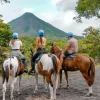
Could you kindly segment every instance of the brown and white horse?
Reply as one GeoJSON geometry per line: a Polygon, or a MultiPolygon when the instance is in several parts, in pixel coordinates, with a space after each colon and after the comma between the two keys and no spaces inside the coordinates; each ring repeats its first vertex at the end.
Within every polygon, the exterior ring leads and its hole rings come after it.
{"type": "Polygon", "coordinates": [[[20,85],[21,77],[24,71],[24,65],[21,60],[20,60],[15,56],[10,56],[10,57],[6,59],[3,63],[2,70],[3,85],[3,91],[2,89],[3,93],[3,99],[1,100],[5,100],[6,86],[9,81],[9,77],[12,76],[11,89],[11,100],[14,100],[13,92],[14,88],[14,85],[16,82],[19,75],[18,91],[18,93],[20,93],[19,89],[20,91],[20,85]]]}
{"type": "MultiPolygon", "coordinates": [[[[92,88],[93,82],[94,84],[95,74],[95,67],[94,60],[92,58],[79,54],[78,54],[72,59],[64,59],[63,62],[62,66],[63,64],[62,69],[64,70],[66,78],[67,84],[67,88],[69,86],[68,81],[68,72],[66,71],[78,71],[79,70],[85,79],[88,85],[89,91],[87,95],[89,96],[93,93],[92,88]]],[[[57,45],[53,44],[51,49],[51,53],[52,53],[58,56],[59,58],[60,56],[62,51],[61,50],[57,45]]],[[[60,70],[60,86],[62,83],[62,70],[60,70]]]]}
{"type": "Polygon", "coordinates": [[[45,76],[45,78],[50,90],[50,100],[56,100],[56,91],[58,83],[58,78],[61,66],[60,61],[56,55],[52,54],[53,55],[43,54],[40,59],[38,63],[35,64],[35,69],[36,73],[35,76],[36,80],[35,89],[34,93],[36,93],[38,89],[38,74],[42,75],[44,78],[45,76]],[[55,78],[52,79],[52,74],[54,74],[55,78]],[[54,81],[54,85],[53,83],[54,81]]]}

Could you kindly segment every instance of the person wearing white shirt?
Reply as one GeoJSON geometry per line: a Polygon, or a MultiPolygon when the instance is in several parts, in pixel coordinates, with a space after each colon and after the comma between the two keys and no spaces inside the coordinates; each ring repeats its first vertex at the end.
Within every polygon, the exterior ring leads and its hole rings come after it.
{"type": "Polygon", "coordinates": [[[10,48],[11,46],[11,51],[10,55],[14,55],[18,57],[18,58],[22,60],[25,66],[24,72],[28,72],[27,66],[27,62],[25,56],[21,53],[22,47],[22,43],[20,39],[18,39],[18,33],[13,33],[12,38],[9,44],[10,48]]]}

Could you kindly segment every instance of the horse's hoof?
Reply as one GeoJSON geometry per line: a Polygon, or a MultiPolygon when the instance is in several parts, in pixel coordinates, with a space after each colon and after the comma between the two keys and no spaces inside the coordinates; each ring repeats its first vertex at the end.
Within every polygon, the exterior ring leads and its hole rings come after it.
{"type": "Polygon", "coordinates": [[[11,100],[14,100],[14,98],[11,98],[11,100]]]}
{"type": "Polygon", "coordinates": [[[57,88],[60,89],[62,88],[62,85],[61,85],[57,88]]]}
{"type": "Polygon", "coordinates": [[[34,93],[37,93],[37,90],[35,90],[34,93]]]}
{"type": "Polygon", "coordinates": [[[69,85],[67,85],[66,89],[69,89],[69,85]]]}
{"type": "Polygon", "coordinates": [[[61,88],[62,87],[57,88],[60,90],[61,88]]]}
{"type": "Polygon", "coordinates": [[[46,90],[44,91],[47,93],[50,91],[46,90]]]}
{"type": "Polygon", "coordinates": [[[19,95],[22,93],[18,92],[18,96],[19,95]]]}
{"type": "Polygon", "coordinates": [[[55,96],[53,100],[56,100],[56,98],[55,96]]]}
{"type": "Polygon", "coordinates": [[[93,93],[90,93],[86,94],[87,97],[89,97],[93,95],[93,93]]]}

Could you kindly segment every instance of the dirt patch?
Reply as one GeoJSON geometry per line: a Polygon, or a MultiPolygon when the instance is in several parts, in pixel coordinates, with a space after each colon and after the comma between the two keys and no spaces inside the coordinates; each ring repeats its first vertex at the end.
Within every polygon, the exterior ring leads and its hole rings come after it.
{"type": "MultiPolygon", "coordinates": [[[[67,73],[69,74],[69,82],[70,86],[69,89],[65,89],[66,85],[66,82],[64,74],[63,77],[63,84],[61,89],[57,89],[57,100],[100,100],[100,68],[96,68],[96,74],[95,81],[93,87],[94,96],[93,94],[91,97],[87,97],[85,96],[88,91],[87,85],[83,77],[79,71],[75,72],[71,72],[67,73]]],[[[21,87],[20,91],[21,93],[22,94],[18,95],[17,90],[17,84],[16,82],[15,87],[14,94],[15,100],[49,100],[49,93],[46,92],[44,88],[43,79],[40,75],[39,80],[39,88],[38,93],[35,93],[34,95],[35,80],[33,76],[30,76],[29,78],[26,76],[24,74],[21,82],[21,87]]],[[[11,100],[9,99],[10,95],[10,81],[7,86],[6,98],[8,98],[5,100],[11,100]]],[[[0,78],[0,100],[2,100],[2,81],[0,78]]]]}

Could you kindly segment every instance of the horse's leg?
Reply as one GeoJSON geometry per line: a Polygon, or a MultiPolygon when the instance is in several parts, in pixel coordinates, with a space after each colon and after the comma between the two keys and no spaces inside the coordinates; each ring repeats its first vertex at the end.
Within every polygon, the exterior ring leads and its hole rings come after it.
{"type": "Polygon", "coordinates": [[[11,100],[14,100],[13,92],[14,88],[14,84],[15,84],[17,80],[17,76],[16,78],[14,77],[12,82],[11,85],[11,100]]]}
{"type": "Polygon", "coordinates": [[[34,93],[37,93],[38,87],[38,73],[35,73],[35,77],[36,81],[35,84],[35,88],[34,93]]]}
{"type": "Polygon", "coordinates": [[[90,76],[89,78],[88,73],[82,73],[82,74],[86,81],[88,85],[89,91],[87,94],[87,96],[91,96],[93,93],[92,89],[92,85],[90,81],[90,76]]]}
{"type": "Polygon", "coordinates": [[[21,74],[18,79],[18,90],[17,91],[19,95],[20,93],[20,87],[22,76],[21,74]]]}
{"type": "Polygon", "coordinates": [[[3,96],[3,100],[5,100],[5,96],[6,90],[6,80],[4,80],[3,85],[3,90],[2,88],[3,96]]]}
{"type": "Polygon", "coordinates": [[[56,90],[58,86],[58,80],[59,74],[55,74],[55,80],[54,93],[54,100],[56,100],[56,90]]]}
{"type": "Polygon", "coordinates": [[[50,92],[50,100],[54,100],[54,99],[53,96],[54,98],[53,93],[53,84],[51,80],[51,74],[49,74],[46,76],[46,80],[49,86],[50,92]]]}
{"type": "Polygon", "coordinates": [[[64,71],[67,83],[67,88],[69,88],[68,76],[68,73],[65,69],[64,71]]]}
{"type": "Polygon", "coordinates": [[[60,76],[60,87],[59,88],[63,87],[62,86],[62,69],[60,69],[60,74],[59,72],[60,76]]]}
{"type": "Polygon", "coordinates": [[[46,92],[48,92],[48,90],[47,85],[45,80],[45,76],[43,76],[44,87],[45,87],[46,92]]]}

